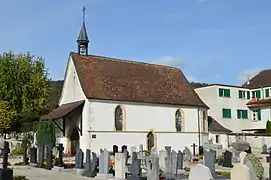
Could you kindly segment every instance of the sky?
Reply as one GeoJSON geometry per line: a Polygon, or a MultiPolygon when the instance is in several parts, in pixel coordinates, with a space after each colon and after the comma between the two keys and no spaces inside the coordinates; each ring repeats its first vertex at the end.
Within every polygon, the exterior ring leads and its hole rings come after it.
{"type": "Polygon", "coordinates": [[[77,48],[76,40],[82,24],[82,6],[86,5],[86,25],[90,41],[89,50],[90,54],[164,65],[180,68],[189,81],[237,85],[241,84],[261,70],[271,68],[271,0],[253,0],[74,0],[59,0],[55,1],[29,0],[2,0],[0,8],[0,54],[10,50],[16,53],[29,52],[36,56],[40,56],[44,58],[50,77],[54,80],[64,79],[65,70],[68,58],[70,52],[76,52],[77,48]]]}

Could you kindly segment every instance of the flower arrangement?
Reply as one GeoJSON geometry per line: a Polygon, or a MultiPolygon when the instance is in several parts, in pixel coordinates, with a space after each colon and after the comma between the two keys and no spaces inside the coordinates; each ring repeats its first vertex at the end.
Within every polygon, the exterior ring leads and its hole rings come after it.
{"type": "Polygon", "coordinates": [[[250,154],[248,153],[245,158],[245,162],[246,161],[250,160],[256,172],[256,174],[259,180],[262,180],[263,178],[264,169],[260,161],[257,156],[253,155],[255,154],[250,154]]]}

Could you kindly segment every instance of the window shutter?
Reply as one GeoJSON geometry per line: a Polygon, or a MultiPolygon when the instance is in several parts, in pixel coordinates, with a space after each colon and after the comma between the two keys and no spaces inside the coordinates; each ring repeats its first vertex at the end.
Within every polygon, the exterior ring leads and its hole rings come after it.
{"type": "Polygon", "coordinates": [[[223,89],[219,88],[219,96],[222,97],[223,97],[223,89]]]}
{"type": "Polygon", "coordinates": [[[231,118],[231,109],[228,109],[228,112],[229,116],[227,117],[231,118]]]}
{"type": "Polygon", "coordinates": [[[230,97],[230,89],[225,89],[225,95],[226,97],[230,97]]]}
{"type": "Polygon", "coordinates": [[[268,97],[269,97],[269,88],[267,89],[265,89],[265,96],[268,97]]]}
{"type": "Polygon", "coordinates": [[[241,117],[241,110],[237,110],[237,119],[240,119],[241,117]]]}
{"type": "Polygon", "coordinates": [[[258,109],[257,112],[259,122],[261,119],[261,109],[258,109]]]}
{"type": "Polygon", "coordinates": [[[261,98],[261,90],[257,90],[256,92],[256,96],[257,98],[261,98]]]}
{"type": "Polygon", "coordinates": [[[250,99],[250,91],[247,91],[247,99],[250,99]]]}
{"type": "Polygon", "coordinates": [[[243,95],[243,91],[239,90],[239,98],[243,98],[242,95],[243,95]]]}
{"type": "Polygon", "coordinates": [[[247,119],[248,117],[248,111],[247,110],[243,110],[242,115],[244,119],[247,119]]]}

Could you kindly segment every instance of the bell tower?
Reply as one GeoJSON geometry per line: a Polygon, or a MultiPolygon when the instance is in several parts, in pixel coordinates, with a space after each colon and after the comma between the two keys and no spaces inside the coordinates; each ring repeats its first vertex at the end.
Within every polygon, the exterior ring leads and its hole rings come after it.
{"type": "Polygon", "coordinates": [[[88,54],[88,47],[89,41],[86,28],[85,25],[85,15],[86,7],[84,6],[82,10],[83,12],[83,22],[79,35],[77,39],[78,53],[78,54],[87,56],[88,54]]]}

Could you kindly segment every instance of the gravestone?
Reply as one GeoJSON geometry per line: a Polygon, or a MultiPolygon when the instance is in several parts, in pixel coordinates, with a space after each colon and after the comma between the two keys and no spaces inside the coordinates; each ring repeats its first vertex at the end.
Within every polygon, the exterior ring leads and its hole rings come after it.
{"type": "Polygon", "coordinates": [[[172,173],[173,175],[172,170],[172,159],[171,154],[172,156],[171,151],[171,146],[165,146],[166,151],[167,153],[166,162],[166,166],[165,175],[166,179],[171,179],[172,177],[172,173]]]}
{"type": "Polygon", "coordinates": [[[94,167],[94,162],[91,162],[91,151],[88,149],[86,149],[86,159],[85,170],[82,175],[88,177],[94,177],[95,175],[93,165],[94,167]]]}
{"type": "Polygon", "coordinates": [[[83,166],[84,154],[82,150],[83,149],[78,149],[80,150],[76,152],[75,159],[75,168],[78,169],[83,169],[84,167],[83,166]]]}
{"type": "Polygon", "coordinates": [[[141,170],[140,163],[140,159],[137,158],[137,153],[135,152],[133,152],[132,157],[132,163],[129,167],[128,165],[128,171],[131,172],[131,175],[127,176],[127,180],[134,180],[138,179],[139,180],[141,176],[141,170]]]}
{"type": "Polygon", "coordinates": [[[0,180],[13,180],[13,170],[9,168],[7,168],[8,166],[8,155],[10,152],[9,143],[5,141],[4,143],[3,152],[3,168],[0,168],[0,180]]]}
{"type": "Polygon", "coordinates": [[[223,167],[227,167],[232,168],[233,167],[232,162],[232,152],[231,152],[227,150],[226,150],[223,155],[224,155],[224,160],[222,165],[223,167]]]}
{"type": "Polygon", "coordinates": [[[115,153],[118,153],[118,146],[117,145],[113,145],[113,155],[115,155],[115,153]]]}
{"type": "Polygon", "coordinates": [[[159,153],[159,163],[160,167],[164,170],[166,167],[166,163],[167,151],[163,150],[160,150],[159,153]]]}
{"type": "MultiPolygon", "coordinates": [[[[209,168],[202,164],[196,164],[194,167],[193,165],[189,173],[189,180],[212,180],[213,178],[212,174],[211,173],[209,168]]],[[[205,155],[205,152],[204,153],[205,155]]]]}
{"type": "Polygon", "coordinates": [[[159,180],[159,159],[158,157],[153,155],[154,156],[150,156],[146,158],[147,172],[147,180],[159,180]]]}
{"type": "Polygon", "coordinates": [[[262,151],[261,154],[268,154],[267,145],[265,143],[262,147],[262,151]]]}
{"type": "Polygon", "coordinates": [[[98,160],[97,156],[95,152],[92,152],[92,170],[94,174],[95,177],[98,172],[98,160]]]}
{"type": "Polygon", "coordinates": [[[192,154],[189,148],[187,147],[185,147],[183,154],[184,152],[184,161],[187,162],[191,161],[192,157],[192,154]]]}
{"type": "Polygon", "coordinates": [[[231,170],[231,178],[229,179],[234,180],[251,180],[249,169],[245,164],[244,166],[244,159],[246,155],[246,153],[245,152],[241,152],[240,155],[240,163],[235,164],[233,168],[231,170]]]}
{"type": "Polygon", "coordinates": [[[125,173],[126,169],[125,164],[125,157],[124,153],[116,153],[115,156],[115,178],[121,180],[121,179],[125,179],[125,173]]]}
{"type": "Polygon", "coordinates": [[[35,164],[37,163],[37,148],[36,147],[32,147],[30,150],[30,163],[35,164]]]}
{"type": "Polygon", "coordinates": [[[111,174],[109,174],[109,162],[110,158],[109,153],[107,149],[103,149],[105,150],[100,154],[99,159],[99,172],[95,178],[96,179],[108,179],[113,177],[113,175],[111,174]]]}
{"type": "Polygon", "coordinates": [[[52,161],[52,149],[48,146],[46,144],[45,148],[46,154],[46,165],[45,167],[47,170],[51,170],[53,166],[52,161]]]}
{"type": "Polygon", "coordinates": [[[191,146],[193,151],[193,156],[197,155],[196,154],[196,148],[197,146],[194,142],[191,146]]]}
{"type": "Polygon", "coordinates": [[[199,155],[202,156],[204,151],[204,150],[203,146],[199,146],[199,155]]]}
{"type": "Polygon", "coordinates": [[[171,169],[172,174],[172,176],[171,174],[172,179],[176,179],[177,173],[177,152],[173,150],[172,149],[171,156],[171,167],[172,171],[171,169]]]}
{"type": "Polygon", "coordinates": [[[28,148],[26,143],[24,143],[22,144],[23,148],[23,163],[24,165],[28,165],[29,164],[28,160],[29,162],[29,159],[27,155],[27,152],[28,148]]]}
{"type": "Polygon", "coordinates": [[[121,148],[121,151],[123,154],[126,149],[127,151],[127,145],[123,145],[121,148]]]}
{"type": "Polygon", "coordinates": [[[55,165],[59,167],[63,167],[64,166],[63,159],[63,154],[64,148],[62,143],[60,143],[57,148],[58,152],[58,157],[56,161],[55,165]]]}
{"type": "Polygon", "coordinates": [[[179,169],[183,170],[184,166],[183,168],[183,154],[179,149],[177,156],[177,169],[179,169]]]}
{"type": "Polygon", "coordinates": [[[38,162],[38,166],[39,168],[43,168],[44,166],[43,161],[44,163],[44,153],[45,147],[42,145],[43,146],[39,147],[38,162]]]}
{"type": "Polygon", "coordinates": [[[214,178],[216,177],[215,168],[216,155],[216,151],[215,151],[211,149],[212,150],[208,151],[204,150],[204,162],[205,166],[209,168],[211,173],[214,178]]]}

